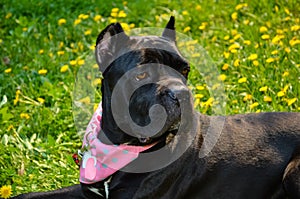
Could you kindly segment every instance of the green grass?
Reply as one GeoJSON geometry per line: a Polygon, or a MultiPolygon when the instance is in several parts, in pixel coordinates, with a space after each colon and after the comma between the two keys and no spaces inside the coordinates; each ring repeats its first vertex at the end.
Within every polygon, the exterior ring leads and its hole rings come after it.
{"type": "MultiPolygon", "coordinates": [[[[197,41],[197,45],[202,45],[213,60],[218,72],[222,74],[226,97],[226,114],[269,111],[299,111],[300,82],[300,18],[300,9],[296,0],[290,0],[285,2],[275,1],[248,1],[246,6],[238,1],[181,1],[156,0],[152,1],[139,0],[130,2],[80,1],[76,0],[56,1],[2,0],[0,4],[0,85],[0,119],[1,123],[0,134],[0,186],[12,185],[13,195],[30,191],[40,191],[54,189],[76,183],[78,178],[78,170],[70,155],[80,147],[81,140],[73,119],[72,104],[72,94],[76,75],[83,61],[88,62],[87,58],[94,53],[91,49],[99,32],[109,24],[115,20],[137,27],[164,27],[170,15],[175,15],[177,31],[181,32],[197,41]],[[112,8],[118,8],[126,13],[126,17],[110,17],[112,8]],[[61,72],[61,66],[69,65],[65,72],[61,72]],[[75,20],[80,18],[81,22],[74,26],[75,20]],[[47,69],[47,74],[41,74],[41,69],[47,69]],[[65,19],[67,23],[59,24],[60,19],[65,19]],[[101,19],[94,20],[96,15],[101,15],[101,19]],[[260,91],[261,87],[266,87],[265,91],[260,91]],[[242,5],[239,10],[237,5],[242,5]]],[[[208,88],[200,74],[195,70],[197,63],[193,63],[189,84],[195,96],[195,107],[203,113],[212,114],[212,108],[220,103],[216,100],[211,101],[208,88]]]]}

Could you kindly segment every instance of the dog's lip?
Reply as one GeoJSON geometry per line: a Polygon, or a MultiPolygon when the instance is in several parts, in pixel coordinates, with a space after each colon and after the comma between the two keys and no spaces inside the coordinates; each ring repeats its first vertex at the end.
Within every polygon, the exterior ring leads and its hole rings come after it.
{"type": "Polygon", "coordinates": [[[169,131],[178,130],[180,125],[180,121],[177,122],[172,125],[171,126],[168,130],[169,131]]]}
{"type": "Polygon", "coordinates": [[[143,144],[150,143],[152,139],[149,137],[140,137],[142,138],[138,138],[139,142],[143,144]]]}

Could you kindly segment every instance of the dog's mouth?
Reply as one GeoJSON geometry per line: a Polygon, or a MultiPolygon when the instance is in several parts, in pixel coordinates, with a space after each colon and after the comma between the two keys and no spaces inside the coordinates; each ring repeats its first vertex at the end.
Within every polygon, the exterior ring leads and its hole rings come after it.
{"type": "Polygon", "coordinates": [[[167,143],[171,141],[171,140],[174,136],[179,128],[180,124],[180,121],[178,121],[173,124],[172,124],[168,130],[160,136],[158,137],[142,137],[138,138],[139,143],[143,145],[152,144],[150,143],[166,140],[167,143]]]}

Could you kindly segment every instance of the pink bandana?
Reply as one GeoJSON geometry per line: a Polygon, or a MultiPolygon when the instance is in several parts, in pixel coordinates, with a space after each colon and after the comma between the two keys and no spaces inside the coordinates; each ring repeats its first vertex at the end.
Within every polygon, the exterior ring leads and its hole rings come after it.
{"type": "Polygon", "coordinates": [[[133,146],[121,144],[122,145],[107,145],[101,142],[97,137],[98,133],[100,133],[100,124],[102,116],[102,103],[100,102],[97,109],[94,114],[87,127],[86,132],[84,136],[83,142],[82,149],[87,148],[89,149],[83,153],[82,162],[80,168],[80,182],[87,184],[90,184],[101,181],[105,179],[137,158],[140,152],[144,151],[152,147],[154,144],[146,146],[133,146]]]}

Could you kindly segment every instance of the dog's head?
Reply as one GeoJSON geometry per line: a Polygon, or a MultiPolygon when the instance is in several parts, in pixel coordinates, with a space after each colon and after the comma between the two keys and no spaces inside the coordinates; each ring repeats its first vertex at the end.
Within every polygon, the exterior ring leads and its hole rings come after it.
{"type": "MultiPolygon", "coordinates": [[[[174,17],[171,17],[161,36],[127,36],[119,23],[112,24],[105,28],[99,35],[96,42],[96,59],[100,69],[103,74],[102,87],[102,99],[103,111],[102,128],[109,141],[115,144],[120,144],[125,143],[135,145],[141,145],[150,143],[163,137],[175,131],[181,120],[181,115],[180,100],[186,98],[190,98],[186,83],[190,68],[188,63],[181,55],[176,47],[175,22],[174,17]],[[147,131],[140,131],[132,126],[137,126],[143,128],[154,122],[160,127],[155,130],[155,124],[152,124],[151,129],[155,131],[148,134],[147,131]],[[165,109],[150,109],[158,104],[165,109]],[[158,124],[162,119],[162,125],[158,124]],[[134,125],[128,125],[132,121],[134,125]],[[123,124],[124,128],[119,126],[123,124]]],[[[105,142],[105,138],[100,135],[100,139],[105,142]]]]}

